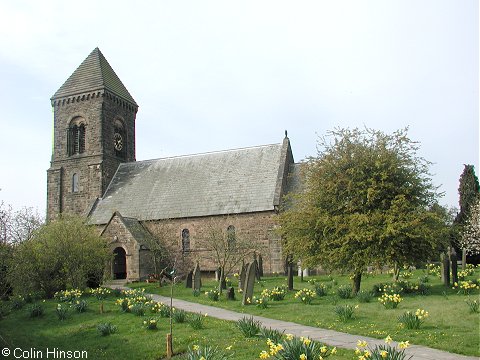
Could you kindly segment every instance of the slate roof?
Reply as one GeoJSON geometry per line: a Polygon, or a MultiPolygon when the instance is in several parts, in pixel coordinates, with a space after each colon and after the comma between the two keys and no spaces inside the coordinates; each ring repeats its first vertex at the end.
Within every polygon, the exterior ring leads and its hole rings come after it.
{"type": "Polygon", "coordinates": [[[57,91],[53,96],[51,100],[69,96],[83,94],[83,93],[106,89],[111,92],[136,106],[138,106],[133,98],[103,55],[97,46],[57,91]]]}
{"type": "Polygon", "coordinates": [[[278,144],[192,155],[166,158],[121,164],[104,195],[96,204],[90,213],[90,224],[106,224],[114,212],[118,211],[125,217],[135,218],[140,221],[244,213],[274,210],[278,203],[278,197],[275,196],[278,183],[283,181],[283,174],[280,170],[285,162],[285,146],[291,154],[288,137],[282,144],[278,144]]]}

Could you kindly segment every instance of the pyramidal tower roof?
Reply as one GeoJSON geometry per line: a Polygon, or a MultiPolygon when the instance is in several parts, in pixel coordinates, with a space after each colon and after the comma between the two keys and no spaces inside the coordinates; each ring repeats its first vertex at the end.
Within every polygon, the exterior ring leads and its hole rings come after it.
{"type": "Polygon", "coordinates": [[[97,46],[56,92],[53,96],[51,100],[98,90],[107,90],[129,102],[136,106],[138,106],[133,98],[101,52],[97,46]]]}

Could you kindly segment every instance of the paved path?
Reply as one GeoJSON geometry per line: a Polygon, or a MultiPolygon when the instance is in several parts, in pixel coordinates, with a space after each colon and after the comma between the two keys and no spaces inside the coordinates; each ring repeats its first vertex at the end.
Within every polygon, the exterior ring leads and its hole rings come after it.
{"type": "MultiPolygon", "coordinates": [[[[340,348],[355,349],[358,340],[365,340],[372,346],[384,344],[383,340],[376,339],[358,335],[353,335],[345,333],[308,326],[286,321],[272,319],[259,316],[253,316],[255,320],[260,321],[264,327],[275,329],[289,333],[299,337],[304,336],[331,346],[335,346],[340,348]]],[[[198,312],[216,318],[226,320],[235,321],[249,315],[211,306],[186,301],[178,299],[173,299],[173,306],[180,309],[190,312],[198,312]]],[[[414,360],[478,360],[479,358],[450,353],[439,350],[417,345],[412,345],[404,352],[409,355],[412,355],[414,360]]],[[[154,294],[151,294],[154,300],[170,305],[170,298],[154,294]]],[[[112,286],[127,289],[127,287],[119,286],[112,286]]],[[[396,343],[391,344],[396,346],[396,343]]]]}

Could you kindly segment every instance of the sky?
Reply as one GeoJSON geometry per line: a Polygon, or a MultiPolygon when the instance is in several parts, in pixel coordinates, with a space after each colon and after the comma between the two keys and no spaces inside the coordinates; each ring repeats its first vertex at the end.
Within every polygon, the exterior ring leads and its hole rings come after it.
{"type": "Polygon", "coordinates": [[[0,1],[0,149],[1,154],[0,199],[15,208],[32,207],[45,214],[46,205],[46,171],[50,166],[53,120],[50,98],[97,45],[139,105],[136,123],[136,159],[140,160],[253,146],[281,142],[287,129],[296,162],[316,154],[317,138],[336,128],[368,127],[389,133],[409,126],[409,137],[421,144],[419,155],[432,163],[433,183],[445,194],[440,204],[458,207],[458,182],[464,164],[474,164],[478,176],[479,162],[479,6],[477,0],[434,0],[226,1],[87,1],[76,3],[55,0],[31,1],[0,1]]]}

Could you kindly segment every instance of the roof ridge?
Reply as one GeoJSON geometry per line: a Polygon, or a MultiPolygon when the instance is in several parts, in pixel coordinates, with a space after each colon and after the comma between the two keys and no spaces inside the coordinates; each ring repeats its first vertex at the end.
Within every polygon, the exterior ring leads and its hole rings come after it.
{"type": "Polygon", "coordinates": [[[272,143],[274,144],[269,144],[247,147],[237,148],[222,150],[211,151],[200,153],[189,154],[170,156],[159,158],[141,160],[133,162],[129,162],[120,164],[121,165],[128,165],[137,163],[143,163],[154,162],[159,160],[163,160],[183,158],[193,157],[207,155],[224,153],[237,151],[248,150],[265,147],[278,146],[282,146],[282,143],[272,143]]]}

